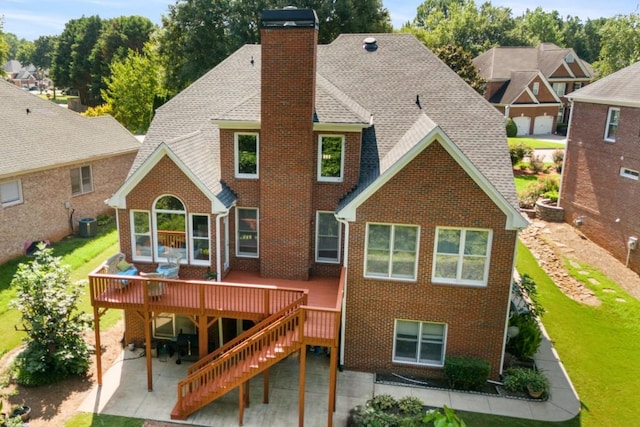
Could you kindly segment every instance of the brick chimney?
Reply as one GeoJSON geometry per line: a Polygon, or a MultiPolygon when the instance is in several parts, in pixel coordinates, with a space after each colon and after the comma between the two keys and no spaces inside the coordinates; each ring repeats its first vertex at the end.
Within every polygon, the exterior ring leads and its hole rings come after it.
{"type": "Polygon", "coordinates": [[[260,271],[262,276],[302,280],[308,280],[311,263],[312,232],[313,222],[312,186],[314,182],[314,162],[316,146],[313,135],[313,123],[315,96],[318,21],[314,10],[290,8],[263,11],[261,26],[262,59],[261,70],[260,190],[260,271]]]}

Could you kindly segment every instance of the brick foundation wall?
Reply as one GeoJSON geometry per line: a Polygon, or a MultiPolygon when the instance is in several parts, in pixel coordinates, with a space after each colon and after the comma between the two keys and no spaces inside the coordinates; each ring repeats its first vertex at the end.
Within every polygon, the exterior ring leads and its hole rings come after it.
{"type": "Polygon", "coordinates": [[[443,322],[448,325],[446,356],[463,355],[480,357],[491,362],[491,379],[498,379],[512,270],[516,232],[504,230],[505,216],[438,143],[434,142],[359,208],[357,214],[358,221],[350,226],[350,250],[346,321],[345,368],[373,372],[391,372],[429,376],[442,376],[442,369],[393,363],[394,319],[443,322]],[[477,227],[493,229],[493,236],[488,287],[475,287],[435,284],[431,283],[431,277],[435,231],[437,226],[477,227]],[[408,282],[364,278],[365,235],[367,222],[399,223],[420,225],[419,265],[417,282],[408,282]]]}
{"type": "MultiPolygon", "coordinates": [[[[640,217],[637,213],[640,209],[640,181],[620,176],[620,168],[625,167],[640,172],[640,155],[637,148],[640,144],[640,108],[620,107],[620,117],[615,142],[604,141],[604,136],[608,113],[609,105],[575,102],[570,132],[565,155],[560,204],[565,209],[565,220],[570,223],[580,222],[579,230],[591,240],[608,251],[622,262],[626,262],[627,252],[627,242],[630,236],[640,237],[640,217]]],[[[629,252],[629,267],[634,271],[640,273],[640,250],[629,252]]]]}

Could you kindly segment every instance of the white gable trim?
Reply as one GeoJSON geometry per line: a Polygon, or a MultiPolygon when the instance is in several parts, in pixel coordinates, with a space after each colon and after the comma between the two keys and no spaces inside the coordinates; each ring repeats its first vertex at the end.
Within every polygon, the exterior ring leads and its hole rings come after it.
{"type": "Polygon", "coordinates": [[[163,142],[148,156],[142,164],[125,182],[107,202],[108,205],[117,209],[126,209],[126,197],[158,163],[165,156],[169,157],[178,167],[212,203],[211,207],[212,213],[220,213],[228,211],[222,202],[208,189],[170,148],[167,144],[163,142]]]}
{"type": "Polygon", "coordinates": [[[552,95],[553,96],[557,103],[562,104],[561,100],[558,96],[547,78],[546,79],[540,71],[538,75],[543,83],[547,89],[552,95]]]}
{"type": "Polygon", "coordinates": [[[512,230],[525,228],[529,223],[497,190],[449,138],[443,130],[438,126],[426,135],[412,148],[384,172],[372,183],[336,214],[336,218],[352,222],[356,221],[357,208],[370,198],[373,194],[379,190],[433,142],[438,141],[451,156],[500,209],[506,216],[505,229],[512,230]]]}
{"type": "Polygon", "coordinates": [[[527,86],[523,92],[521,93],[527,93],[530,97],[533,103],[538,104],[540,103],[537,98],[534,94],[532,90],[527,86]]]}
{"type": "MultiPolygon", "coordinates": [[[[575,75],[570,68],[566,62],[566,59],[563,59],[562,65],[569,74],[572,77],[570,78],[574,78],[576,77],[575,75]]],[[[575,56],[574,57],[575,59],[575,56]]],[[[557,69],[556,70],[557,72],[557,69]]]]}

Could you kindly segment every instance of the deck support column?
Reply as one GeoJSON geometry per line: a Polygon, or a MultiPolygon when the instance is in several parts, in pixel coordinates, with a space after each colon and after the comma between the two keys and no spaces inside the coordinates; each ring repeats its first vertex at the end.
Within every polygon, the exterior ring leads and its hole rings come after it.
{"type": "Polygon", "coordinates": [[[199,359],[205,357],[208,353],[208,319],[206,315],[202,314],[199,316],[198,327],[198,337],[199,355],[199,359]]]}
{"type": "Polygon", "coordinates": [[[300,352],[300,360],[299,389],[299,427],[304,427],[304,412],[305,390],[306,361],[307,345],[303,343],[300,352]]]}
{"type": "Polygon", "coordinates": [[[330,378],[329,385],[328,408],[328,415],[327,426],[332,427],[333,423],[333,415],[336,409],[336,399],[337,377],[337,354],[338,350],[337,347],[330,347],[330,378]]]}
{"type": "MultiPolygon", "coordinates": [[[[145,333],[145,340],[146,346],[150,349],[146,353],[147,379],[148,387],[148,391],[153,391],[152,368],[152,361],[150,348],[151,344],[151,323],[150,314],[147,307],[145,307],[144,315],[145,333]]],[[[147,305],[145,302],[145,306],[147,305]]]]}
{"type": "Polygon", "coordinates": [[[263,404],[268,404],[269,402],[269,368],[267,368],[263,373],[263,404]]]}
{"type": "Polygon", "coordinates": [[[102,386],[102,374],[101,353],[100,326],[100,318],[98,306],[94,304],[93,308],[94,320],[95,342],[96,367],[97,381],[98,386],[102,386]]]}
{"type": "Polygon", "coordinates": [[[239,426],[242,426],[243,424],[244,409],[245,403],[245,384],[244,382],[239,385],[239,426]]]}

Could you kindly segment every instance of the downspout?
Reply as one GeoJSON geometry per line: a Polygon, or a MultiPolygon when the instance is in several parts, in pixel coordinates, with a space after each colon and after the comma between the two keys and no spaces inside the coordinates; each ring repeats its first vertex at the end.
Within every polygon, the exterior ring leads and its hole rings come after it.
{"type": "Polygon", "coordinates": [[[343,254],[343,267],[345,271],[342,301],[341,316],[340,344],[339,365],[340,372],[342,371],[344,364],[345,339],[346,313],[346,299],[347,293],[348,271],[349,238],[349,221],[342,219],[336,217],[337,221],[345,225],[345,239],[343,254]]]}
{"type": "Polygon", "coordinates": [[[228,210],[216,213],[216,281],[219,282],[222,280],[222,274],[221,245],[221,236],[220,232],[221,224],[221,219],[228,216],[230,212],[230,209],[226,209],[228,210]]]}
{"type": "Polygon", "coordinates": [[[572,118],[574,110],[574,104],[573,99],[569,98],[570,104],[570,110],[568,122],[567,131],[564,154],[562,164],[562,170],[560,186],[558,196],[558,203],[557,201],[558,206],[561,206],[562,192],[562,176],[564,176],[569,140],[570,132],[571,130],[572,118]]]}
{"type": "Polygon", "coordinates": [[[508,326],[510,315],[510,310],[513,293],[513,280],[515,279],[514,274],[516,271],[516,261],[518,242],[518,238],[519,230],[516,230],[515,242],[513,254],[513,258],[511,280],[509,286],[509,295],[507,303],[507,309],[505,321],[503,340],[502,353],[501,351],[500,369],[499,374],[502,375],[503,371],[504,361],[507,342],[508,337],[507,333],[509,325],[508,326]]]}

